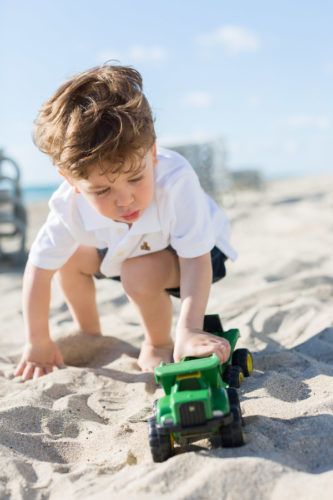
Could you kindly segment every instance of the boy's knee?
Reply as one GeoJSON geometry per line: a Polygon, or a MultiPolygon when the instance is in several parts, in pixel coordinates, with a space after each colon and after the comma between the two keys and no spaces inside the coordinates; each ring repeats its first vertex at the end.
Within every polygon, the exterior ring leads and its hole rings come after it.
{"type": "Polygon", "coordinates": [[[121,274],[121,279],[125,292],[130,296],[146,295],[155,291],[157,286],[156,279],[154,279],[154,273],[146,258],[139,257],[135,257],[127,260],[122,263],[121,274]]]}

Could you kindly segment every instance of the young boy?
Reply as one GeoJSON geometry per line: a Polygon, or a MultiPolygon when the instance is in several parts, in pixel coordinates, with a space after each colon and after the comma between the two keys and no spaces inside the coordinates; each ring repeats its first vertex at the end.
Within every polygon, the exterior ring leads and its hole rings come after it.
{"type": "Polygon", "coordinates": [[[32,246],[23,281],[23,311],[26,330],[26,342],[23,354],[15,373],[25,380],[42,376],[63,364],[62,355],[50,336],[48,323],[51,279],[56,272],[70,311],[80,330],[88,335],[101,335],[101,331],[95,296],[94,276],[120,279],[126,293],[137,308],[145,334],[137,365],[144,371],[151,371],[163,360],[168,363],[173,358],[177,363],[185,356],[206,356],[216,352],[222,362],[228,358],[230,350],[228,342],[201,330],[211,284],[225,275],[224,261],[228,258],[235,259],[236,254],[229,242],[229,224],[225,213],[204,193],[192,168],[184,158],[174,152],[165,150],[156,151],[154,126],[150,107],[142,91],[141,74],[129,67],[104,65],[76,75],[63,85],[42,107],[35,124],[35,141],[40,150],[48,154],[65,180],[49,201],[50,213],[32,246]],[[173,343],[171,336],[172,309],[171,294],[181,297],[181,308],[173,343]]]}

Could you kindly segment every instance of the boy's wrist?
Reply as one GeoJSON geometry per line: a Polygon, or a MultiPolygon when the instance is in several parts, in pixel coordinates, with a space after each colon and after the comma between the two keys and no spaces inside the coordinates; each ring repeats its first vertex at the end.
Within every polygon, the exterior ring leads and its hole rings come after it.
{"type": "Polygon", "coordinates": [[[177,325],[176,330],[176,337],[179,338],[186,336],[189,333],[202,333],[202,329],[198,327],[193,326],[177,325]]]}
{"type": "Polygon", "coordinates": [[[176,331],[190,331],[197,330],[201,331],[203,326],[203,316],[202,314],[198,314],[193,311],[187,311],[182,310],[178,319],[176,327],[176,331]]]}
{"type": "Polygon", "coordinates": [[[34,345],[47,343],[51,340],[49,332],[42,331],[44,332],[37,332],[27,333],[26,336],[26,343],[29,344],[34,345]]]}

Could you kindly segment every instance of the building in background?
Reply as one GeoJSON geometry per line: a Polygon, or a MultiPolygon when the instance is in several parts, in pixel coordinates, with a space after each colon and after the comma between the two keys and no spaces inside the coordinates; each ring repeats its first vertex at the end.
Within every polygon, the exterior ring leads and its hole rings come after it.
{"type": "Polygon", "coordinates": [[[232,177],[230,172],[226,167],[226,150],[224,141],[221,137],[210,141],[199,142],[201,141],[186,142],[177,144],[164,144],[164,146],[177,152],[186,158],[190,163],[196,172],[203,188],[210,196],[218,202],[222,202],[223,193],[229,192],[232,186],[232,177]]]}

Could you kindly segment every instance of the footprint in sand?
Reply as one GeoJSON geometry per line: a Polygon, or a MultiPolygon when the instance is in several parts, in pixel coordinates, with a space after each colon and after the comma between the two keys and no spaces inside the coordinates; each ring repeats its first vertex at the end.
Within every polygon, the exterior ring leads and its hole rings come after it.
{"type": "Polygon", "coordinates": [[[283,374],[274,373],[270,376],[269,376],[264,385],[265,388],[270,395],[271,396],[286,402],[293,402],[306,399],[309,397],[310,391],[308,387],[305,383],[301,381],[283,374]]]}
{"type": "Polygon", "coordinates": [[[13,451],[41,462],[63,463],[78,460],[82,453],[82,447],[80,443],[72,441],[79,435],[79,427],[76,419],[66,412],[59,412],[45,408],[30,406],[19,406],[12,409],[0,412],[2,426],[0,438],[0,443],[13,451]]]}

